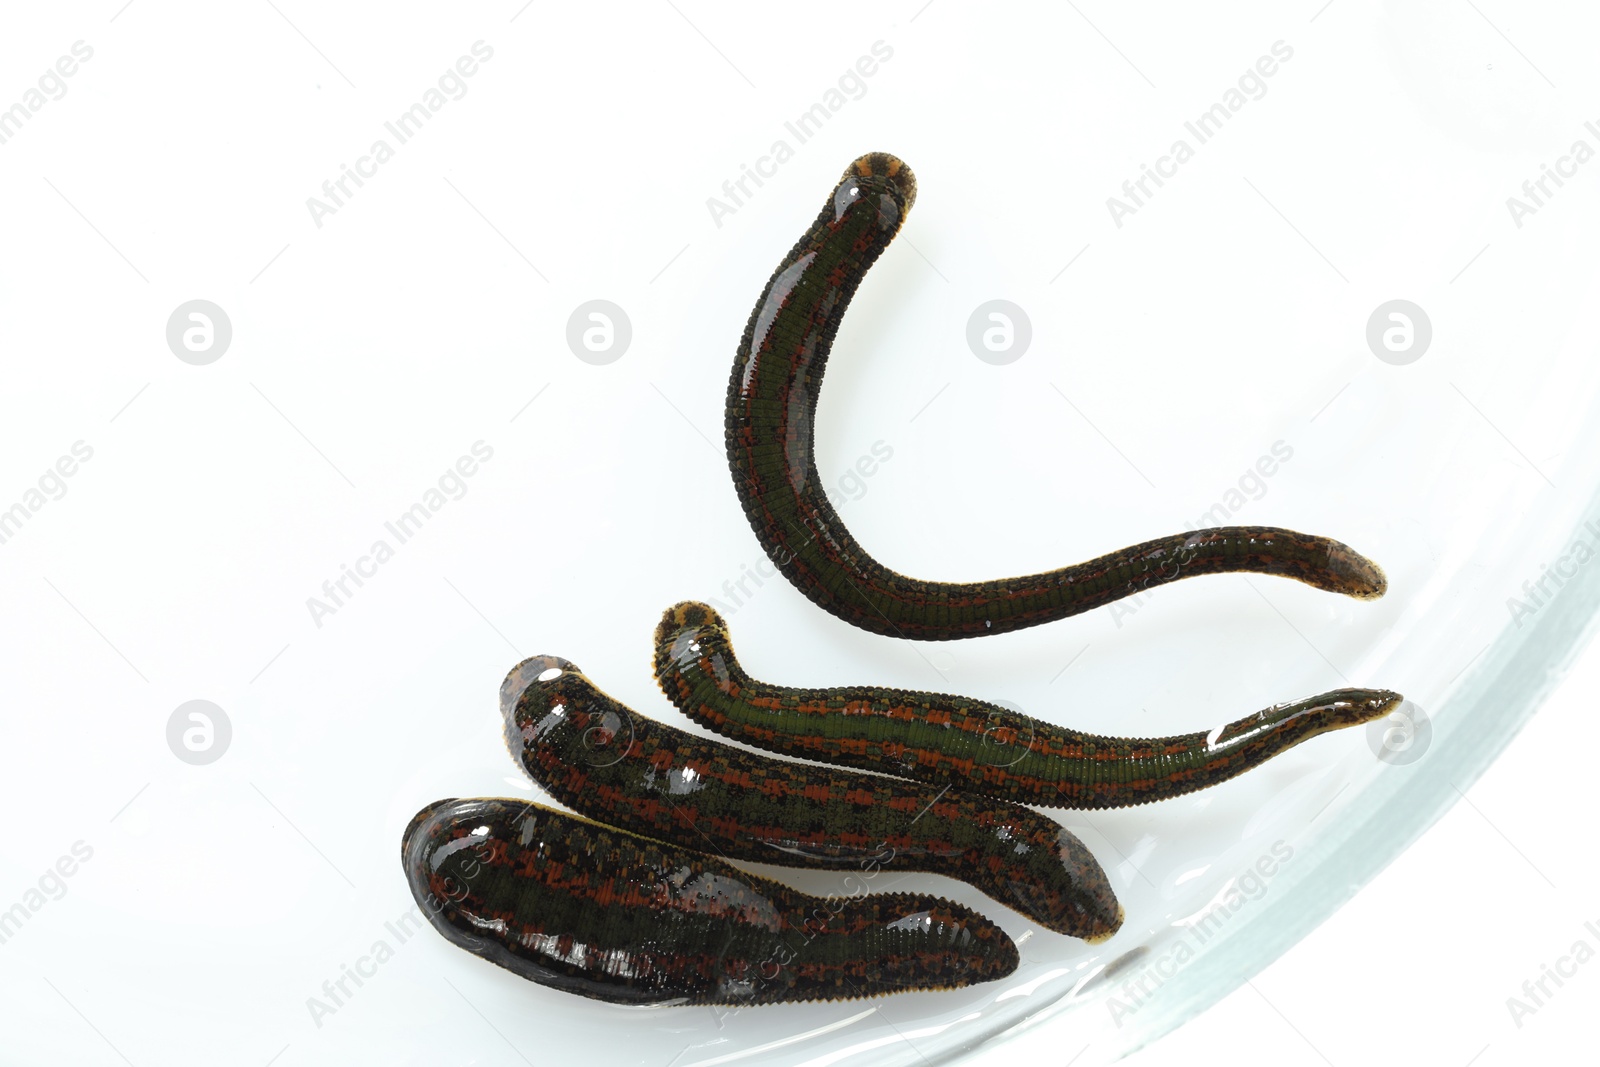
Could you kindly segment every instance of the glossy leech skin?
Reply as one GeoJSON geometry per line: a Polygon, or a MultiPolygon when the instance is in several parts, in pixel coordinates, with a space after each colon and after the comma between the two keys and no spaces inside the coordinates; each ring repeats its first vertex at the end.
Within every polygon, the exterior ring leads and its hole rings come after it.
{"type": "MultiPolygon", "coordinates": [[[[872,632],[919,640],[946,640],[1009,632],[1081,613],[1168,582],[1199,575],[1243,571],[1283,576],[1362,600],[1380,597],[1387,581],[1378,565],[1333,539],[1272,527],[1221,527],[1152,539],[1076,565],[1023,577],[968,583],[930,582],[905,577],[879,564],[853,538],[828,500],[816,466],[813,437],[815,409],[830,349],[846,308],[869,268],[891,242],[916,198],[916,182],[909,167],[891,155],[871,152],[852,163],[813,223],[779,265],[755,305],[738,348],[726,399],[724,443],[739,500],[762,547],[781,572],[814,603],[843,620],[872,632]]],[[[969,521],[958,513],[931,513],[922,532],[944,523],[969,521]]]]}
{"type": "Polygon", "coordinates": [[[554,798],[586,817],[624,830],[729,859],[851,871],[846,889],[870,890],[906,871],[934,872],[963,880],[1050,930],[1092,941],[1107,939],[1122,923],[1122,910],[1104,870],[1081,841],[1049,816],[995,798],[878,775],[774,759],[655,722],[602,693],[575,665],[558,657],[538,656],[517,665],[501,689],[507,745],[527,773],[554,798]]]}
{"type": "Polygon", "coordinates": [[[703,856],[524,801],[507,799],[449,799],[433,803],[414,816],[402,839],[403,866],[412,894],[437,931],[453,944],[535,982],[600,1000],[632,1005],[762,1004],[842,999],[963,986],[1006,977],[1019,965],[1018,950],[1003,930],[972,910],[930,895],[897,892],[829,902],[703,856]]]}
{"type": "Polygon", "coordinates": [[[1404,698],[1390,691],[1348,688],[1276,706],[1205,732],[1150,739],[1113,738],[1077,732],[986,702],[966,697],[876,687],[790,688],[756,681],[744,672],[734,656],[725,621],[705,603],[683,602],[666,611],[656,631],[655,672],[663,692],[687,717],[724,736],[778,753],[896,775],[1029,804],[1075,808],[1110,808],[1142,804],[1200,790],[1243,773],[1313,736],[1386,717],[1404,698]]]}

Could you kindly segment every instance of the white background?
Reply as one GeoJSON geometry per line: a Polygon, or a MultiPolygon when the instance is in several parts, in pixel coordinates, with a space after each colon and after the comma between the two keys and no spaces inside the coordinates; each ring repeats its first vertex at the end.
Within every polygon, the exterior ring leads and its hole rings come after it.
{"type": "MultiPolygon", "coordinates": [[[[399,826],[428,799],[524,789],[500,746],[494,688],[522,654],[566,654],[630,704],[660,705],[644,667],[648,629],[674,599],[717,596],[759,561],[717,445],[726,368],[751,300],[847,161],[868,148],[900,152],[922,178],[916,211],[840,341],[885,358],[837,363],[818,425],[822,470],[844,471],[881,440],[896,450],[844,512],[854,529],[910,573],[962,579],[1061,564],[1062,553],[1164,533],[1205,512],[1287,425],[1300,452],[1242,519],[1329,530],[1408,574],[1432,547],[1374,501],[1407,475],[1406,437],[1447,429],[1485,489],[1533,511],[1561,457],[1559,394],[1584,402],[1591,381],[1515,382],[1519,352],[1575,343],[1564,314],[1592,295],[1597,208],[1588,168],[1519,231],[1504,202],[1594,119],[1593,29],[1574,8],[1361,3],[1233,5],[1225,16],[1166,6],[809,5],[798,14],[662,0],[595,11],[513,0],[455,13],[421,5],[112,3],[8,13],[0,45],[0,108],[18,101],[80,39],[95,52],[0,150],[7,218],[0,278],[9,387],[0,398],[0,507],[10,506],[80,439],[95,453],[0,551],[6,738],[0,768],[17,815],[0,862],[0,909],[18,900],[79,839],[95,853],[0,951],[4,1062],[403,1062],[426,1046],[489,1064],[539,1054],[537,1030],[483,1031],[472,1012],[509,990],[491,983],[441,1007],[437,976],[455,951],[425,941],[319,1029],[304,1002],[409,901],[394,861],[399,826]],[[1280,39],[1296,56],[1148,205],[1116,227],[1105,201],[1280,39]],[[331,615],[315,621],[306,606],[479,440],[494,451],[430,523],[331,615]],[[319,225],[306,206],[480,39],[495,51],[426,126],[319,225]],[[707,204],[880,39],[894,50],[820,134],[720,221],[707,204]],[[1367,352],[1360,329],[1373,306],[1421,290],[1439,333],[1434,358],[1392,369],[1367,352]],[[1011,368],[979,363],[962,336],[972,306],[1004,294],[1033,314],[1033,349],[1011,368]],[[565,347],[568,314],[594,297],[626,308],[635,340],[615,365],[590,367],[565,347]],[[172,309],[200,297],[228,311],[234,340],[213,365],[180,363],[164,337],[172,309]],[[172,709],[198,698],[224,707],[234,738],[215,765],[186,767],[166,745],[172,709]],[[1039,500],[1091,501],[1061,522],[1039,500]],[[1495,415],[1485,427],[1447,385],[1495,415]]],[[[1585,803],[1599,661],[1593,654],[1502,759],[1417,845],[1301,945],[1133,1063],[1561,1063],[1583,1058],[1600,965],[1587,966],[1519,1029],[1505,1004],[1600,919],[1585,803]]],[[[916,648],[847,632],[780,585],[762,586],[736,622],[742,647],[777,663],[804,637],[803,681],[967,686],[1033,707],[1079,648],[1094,646],[1062,684],[1150,706],[1151,728],[1187,729],[1303,692],[1335,660],[1352,672],[1380,627],[1416,623],[1402,590],[1372,607],[1219,580],[1164,589],[1130,622],[1102,615],[974,646],[916,648]]],[[[1284,783],[1363,747],[1355,735],[1309,744],[1254,780],[1284,783]]],[[[1481,644],[1441,608],[1440,679],[1459,675],[1481,644]]],[[[1247,804],[1249,783],[1228,785],[1218,807],[1247,804]]]]}

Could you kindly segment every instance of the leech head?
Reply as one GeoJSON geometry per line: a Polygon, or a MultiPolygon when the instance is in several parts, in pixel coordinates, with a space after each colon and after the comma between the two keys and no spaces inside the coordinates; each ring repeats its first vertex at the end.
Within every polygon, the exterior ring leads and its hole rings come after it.
{"type": "Polygon", "coordinates": [[[1254,715],[1216,728],[1207,735],[1206,746],[1211,751],[1240,744],[1260,735],[1299,725],[1311,727],[1303,736],[1309,737],[1329,731],[1362,724],[1386,717],[1400,705],[1404,698],[1394,691],[1353,688],[1345,688],[1268,708],[1254,715]]]}
{"type": "Polygon", "coordinates": [[[1110,939],[1121,927],[1125,919],[1125,909],[1119,902],[1116,906],[1116,912],[1114,918],[1104,925],[1100,932],[1083,937],[1088,944],[1098,944],[1110,939]]]}
{"type": "Polygon", "coordinates": [[[565,672],[578,670],[573,664],[559,657],[542,655],[528,658],[517,664],[507,675],[500,687],[500,705],[503,716],[509,720],[524,692],[535,682],[549,683],[565,672]]]}
{"type": "Polygon", "coordinates": [[[665,612],[655,631],[654,666],[657,680],[668,697],[677,703],[701,681],[708,681],[725,693],[741,684],[735,677],[742,678],[731,648],[725,621],[714,609],[703,603],[685,600],[665,612]]]}
{"type": "Polygon", "coordinates": [[[1054,898],[1020,882],[1010,884],[1011,896],[1033,915],[1050,914],[1054,921],[1054,928],[1093,943],[1104,941],[1118,931],[1124,919],[1123,909],[1103,868],[1079,838],[1063,827],[1058,834],[1053,862],[1060,864],[1070,880],[1070,892],[1054,898]]]}
{"type": "Polygon", "coordinates": [[[725,621],[713,608],[701,602],[683,601],[666,610],[655,631],[655,647],[658,660],[664,659],[682,669],[708,649],[708,644],[714,642],[719,650],[726,648],[727,630],[725,621]]]}
{"type": "Polygon", "coordinates": [[[1402,695],[1393,691],[1355,688],[1347,688],[1332,691],[1285,707],[1283,719],[1313,714],[1326,722],[1329,729],[1360,725],[1387,717],[1399,707],[1404,699],[1402,695]]]}
{"type": "Polygon", "coordinates": [[[607,766],[621,758],[633,740],[631,719],[623,708],[599,692],[575,664],[557,656],[534,656],[515,667],[501,688],[505,740],[511,755],[531,773],[529,763],[542,752],[593,766],[607,766]]]}
{"type": "Polygon", "coordinates": [[[666,610],[656,631],[656,639],[659,644],[665,635],[672,631],[685,628],[712,627],[726,632],[727,624],[717,611],[705,603],[693,601],[683,601],[666,610]]]}
{"type": "Polygon", "coordinates": [[[879,228],[892,238],[902,224],[916,198],[916,181],[911,169],[896,157],[887,153],[875,152],[861,156],[847,168],[835,190],[833,201],[835,220],[843,219],[847,213],[863,209],[876,211],[879,228]]]}
{"type": "Polygon", "coordinates": [[[871,152],[860,157],[849,166],[841,177],[841,181],[853,177],[860,179],[883,179],[894,188],[902,206],[902,213],[908,212],[915,200],[917,187],[915,177],[910,168],[894,155],[882,152],[871,152]]]}
{"type": "Polygon", "coordinates": [[[416,813],[409,822],[402,835],[402,853],[403,857],[407,854],[421,827],[438,811],[448,805],[456,803],[455,798],[445,798],[427,805],[416,813]]]}
{"type": "Polygon", "coordinates": [[[1369,722],[1387,717],[1399,707],[1405,698],[1401,694],[1386,690],[1348,690],[1351,709],[1349,713],[1352,719],[1352,725],[1369,722]]]}
{"type": "Polygon", "coordinates": [[[1387,590],[1387,578],[1381,566],[1344,545],[1335,542],[1328,552],[1327,565],[1334,582],[1328,589],[1362,600],[1370,600],[1382,597],[1387,590]]]}
{"type": "Polygon", "coordinates": [[[503,736],[508,749],[514,758],[520,762],[524,745],[518,711],[530,690],[559,678],[573,665],[558,657],[540,655],[523,660],[508,673],[500,688],[500,704],[503,720],[503,736]]]}

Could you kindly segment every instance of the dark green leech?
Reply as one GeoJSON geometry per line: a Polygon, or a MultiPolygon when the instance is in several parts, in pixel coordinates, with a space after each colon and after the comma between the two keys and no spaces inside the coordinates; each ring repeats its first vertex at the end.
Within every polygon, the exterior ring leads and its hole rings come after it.
{"type": "Polygon", "coordinates": [[[877,775],[774,759],[651,721],[604,694],[572,662],[542,655],[522,662],[501,687],[507,746],[526,772],[557,800],[590,818],[625,830],[731,859],[856,871],[847,882],[867,889],[881,870],[935,872],[962,880],[1057,932],[1098,942],[1119,927],[1123,915],[1105,873],[1083,843],[1050,817],[994,798],[877,775]]]}
{"type": "Polygon", "coordinates": [[[1078,614],[1162,584],[1197,575],[1243,571],[1280,575],[1363,600],[1383,595],[1387,581],[1377,565],[1338,541],[1274,527],[1221,527],[1154,539],[1079,564],[1030,576],[973,583],[928,582],[907,578],[879,564],[854,540],[829,502],[817,471],[813,447],[814,413],[826,363],[843,314],[866,272],[894,237],[915,200],[916,184],[910,169],[890,154],[872,153],[854,161],[811,226],[779,265],[755,305],[739,346],[726,398],[725,443],[738,498],[762,546],[781,572],[812,601],[843,620],[873,632],[920,640],[942,640],[1008,632],[1078,614]]]}
{"type": "Polygon", "coordinates": [[[532,981],[593,998],[624,1004],[756,1004],[857,998],[906,991],[960,987],[1007,976],[1019,965],[1017,948],[1000,928],[967,908],[929,895],[900,893],[827,901],[741,871],[719,861],[515,799],[440,800],[419,812],[403,834],[402,862],[412,894],[435,928],[450,942],[532,981]]]}
{"type": "Polygon", "coordinates": [[[1342,689],[1265,710],[1207,732],[1150,739],[1115,738],[1079,733],[973,698],[875,687],[797,689],[751,680],[735,659],[724,620],[708,605],[686,601],[667,610],[656,632],[655,672],[666,697],[691,719],[727,737],[778,753],[898,775],[1029,804],[1078,808],[1105,808],[1135,805],[1192,792],[1234,777],[1319,734],[1385,717],[1402,701],[1401,695],[1386,690],[1342,689]]]}

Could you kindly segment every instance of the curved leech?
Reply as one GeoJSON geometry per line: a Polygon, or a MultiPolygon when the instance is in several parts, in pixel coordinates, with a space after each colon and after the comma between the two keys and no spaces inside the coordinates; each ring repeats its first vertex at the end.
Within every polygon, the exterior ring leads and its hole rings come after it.
{"type": "Polygon", "coordinates": [[[1383,718],[1401,703],[1401,695],[1385,690],[1347,688],[1272,707],[1206,732],[1145,739],[1107,737],[1070,730],[975,698],[877,687],[791,688],[753,680],[735,659],[725,621],[708,605],[685,601],[667,610],[656,630],[655,675],[666,697],[689,718],[724,736],[774,752],[906,777],[1033,805],[1078,808],[1107,808],[1137,805],[1189,793],[1232,778],[1319,734],[1383,718]]]}
{"type": "Polygon", "coordinates": [[[605,694],[572,663],[554,656],[536,656],[514,667],[500,690],[507,746],[528,775],[554,798],[587,817],[627,831],[731,859],[858,872],[851,878],[865,884],[881,869],[940,873],[966,882],[1054,931],[1096,942],[1118,929],[1123,914],[1105,872],[1083,843],[1049,816],[991,797],[874,774],[780,760],[652,721],[605,694]]]}
{"type": "MultiPolygon", "coordinates": [[[[892,240],[916,198],[916,182],[909,167],[890,154],[870,152],[849,166],[820,213],[769,279],[746,325],[730,378],[725,407],[725,445],[740,503],[762,547],[781,572],[813,602],[836,616],[868,631],[918,640],[943,640],[1003,633],[1082,613],[1161,584],[1205,574],[1243,571],[1277,575],[1360,599],[1380,597],[1387,580],[1378,565],[1337,540],[1274,527],[1221,527],[1157,538],[1059,569],[1022,577],[970,583],[930,582],[905,577],[881,565],[858,544],[829,502],[814,459],[814,413],[826,363],[844,312],[867,271],[892,240]]],[[[956,519],[936,514],[934,524],[956,519]]]]}
{"type": "Polygon", "coordinates": [[[700,855],[524,801],[492,799],[440,800],[418,812],[403,835],[402,862],[412,895],[437,931],[458,947],[538,983],[603,1001],[639,1005],[761,1004],[858,998],[907,991],[960,987],[1005,977],[1018,967],[1018,949],[1002,929],[969,908],[927,894],[889,893],[836,901],[817,898],[700,855]]]}

